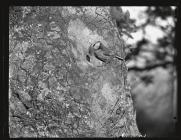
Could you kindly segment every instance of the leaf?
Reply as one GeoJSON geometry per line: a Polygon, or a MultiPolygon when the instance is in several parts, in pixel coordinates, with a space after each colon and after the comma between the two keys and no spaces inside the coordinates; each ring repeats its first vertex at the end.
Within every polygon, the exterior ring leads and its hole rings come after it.
{"type": "Polygon", "coordinates": [[[128,10],[127,10],[125,14],[126,19],[125,17],[126,21],[128,21],[130,17],[130,14],[128,10]]]}
{"type": "Polygon", "coordinates": [[[111,15],[113,19],[114,19],[118,21],[124,21],[124,15],[121,8],[119,7],[111,7],[110,12],[111,15]]]}

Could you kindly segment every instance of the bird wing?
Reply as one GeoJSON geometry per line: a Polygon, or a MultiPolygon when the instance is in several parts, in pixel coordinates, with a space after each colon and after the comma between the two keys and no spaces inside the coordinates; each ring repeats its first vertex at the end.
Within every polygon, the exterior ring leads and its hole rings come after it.
{"type": "Polygon", "coordinates": [[[110,57],[106,55],[101,51],[96,51],[94,55],[95,55],[96,58],[104,62],[106,62],[109,58],[110,57]]]}

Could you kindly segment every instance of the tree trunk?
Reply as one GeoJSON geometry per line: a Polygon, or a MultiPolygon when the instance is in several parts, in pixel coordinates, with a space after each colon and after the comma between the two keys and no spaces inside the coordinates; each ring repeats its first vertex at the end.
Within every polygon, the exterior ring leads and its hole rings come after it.
{"type": "MultiPolygon", "coordinates": [[[[125,43],[120,36],[114,23],[110,18],[109,7],[45,7],[35,7],[35,13],[29,14],[23,26],[31,24],[31,19],[35,20],[31,27],[31,35],[28,39],[32,41],[21,42],[16,38],[20,45],[10,44],[10,52],[12,46],[17,48],[10,56],[10,71],[12,71],[10,78],[10,83],[11,93],[10,100],[13,100],[10,104],[10,137],[24,136],[49,137],[130,137],[141,136],[136,125],[136,114],[134,109],[130,91],[130,87],[127,81],[127,68],[125,62],[115,58],[111,57],[109,62],[104,62],[89,54],[90,46],[99,41],[106,47],[113,52],[124,58],[125,54],[124,49],[125,43]],[[27,126],[33,128],[34,132],[30,132],[31,129],[23,130],[27,133],[20,133],[18,123],[14,118],[18,118],[24,122],[29,121],[20,127],[24,128],[27,126]],[[14,114],[14,110],[27,115],[26,116],[14,114]],[[16,74],[13,66],[18,64],[18,68],[16,74]],[[22,105],[26,106],[25,111],[21,111],[22,105]],[[17,100],[21,102],[21,106],[13,101],[17,100]],[[44,117],[37,120],[37,115],[44,117]],[[34,28],[40,29],[40,31],[34,31],[34,28]],[[13,61],[14,59],[22,60],[24,61],[13,61]],[[12,79],[17,76],[17,81],[12,79]],[[20,85],[20,89],[17,88],[17,84],[20,85]],[[40,131],[40,126],[44,128],[40,131]],[[31,117],[28,117],[28,111],[31,117]],[[22,55],[18,55],[21,51],[22,55]],[[29,89],[26,92],[25,88],[29,89]],[[19,109],[14,106],[19,106],[19,109]]],[[[12,38],[10,34],[10,42],[16,42],[12,38]]]]}

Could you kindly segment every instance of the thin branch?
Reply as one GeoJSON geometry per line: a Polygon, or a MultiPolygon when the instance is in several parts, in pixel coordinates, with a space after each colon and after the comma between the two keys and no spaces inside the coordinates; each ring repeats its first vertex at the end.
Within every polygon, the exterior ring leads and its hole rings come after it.
{"type": "Polygon", "coordinates": [[[142,71],[151,70],[158,67],[165,67],[171,64],[172,65],[175,63],[171,61],[167,61],[169,62],[158,63],[160,64],[155,64],[143,67],[139,67],[135,66],[131,67],[128,68],[128,71],[142,71]]]}

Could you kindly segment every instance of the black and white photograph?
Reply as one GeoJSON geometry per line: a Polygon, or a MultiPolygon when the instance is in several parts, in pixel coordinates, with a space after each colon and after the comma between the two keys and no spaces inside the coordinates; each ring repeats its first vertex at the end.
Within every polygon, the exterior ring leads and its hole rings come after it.
{"type": "Polygon", "coordinates": [[[8,131],[10,138],[124,138],[170,137],[174,136],[176,130],[175,125],[177,121],[177,73],[175,60],[177,53],[175,41],[175,37],[177,17],[177,6],[9,6],[9,55],[9,70],[8,74],[9,78],[8,93],[8,131]]]}

